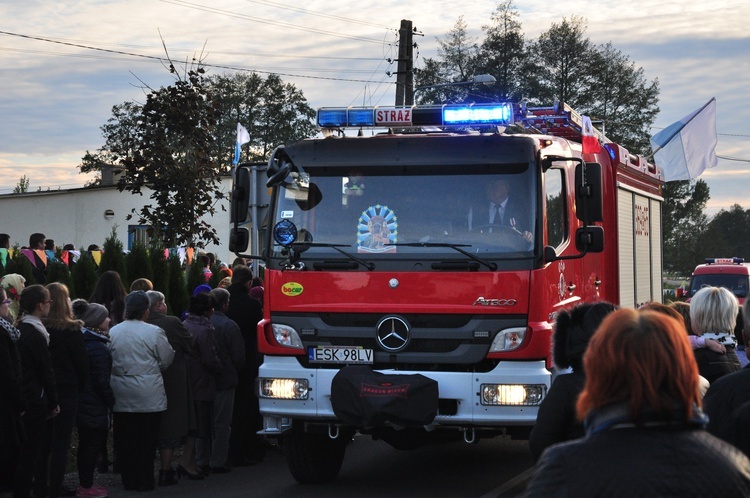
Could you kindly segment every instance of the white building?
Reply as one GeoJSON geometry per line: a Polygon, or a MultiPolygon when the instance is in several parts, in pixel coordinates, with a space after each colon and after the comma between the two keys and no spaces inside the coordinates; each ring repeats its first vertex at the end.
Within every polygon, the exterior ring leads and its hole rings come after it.
{"type": "MultiPolygon", "coordinates": [[[[143,188],[142,195],[132,194],[127,191],[119,192],[115,185],[75,189],[0,195],[0,233],[8,233],[12,245],[26,246],[32,233],[42,233],[49,239],[53,239],[58,247],[71,243],[78,249],[87,247],[92,244],[103,245],[106,238],[110,236],[114,227],[125,250],[129,250],[135,241],[144,240],[146,227],[138,224],[137,214],[130,220],[125,219],[135,207],[136,213],[145,205],[155,203],[150,198],[151,191],[143,188]]],[[[217,202],[215,216],[204,218],[217,232],[220,239],[220,245],[208,244],[204,250],[216,254],[218,259],[231,264],[235,257],[228,249],[230,225],[230,201],[231,177],[221,177],[220,188],[226,197],[217,202]]]]}

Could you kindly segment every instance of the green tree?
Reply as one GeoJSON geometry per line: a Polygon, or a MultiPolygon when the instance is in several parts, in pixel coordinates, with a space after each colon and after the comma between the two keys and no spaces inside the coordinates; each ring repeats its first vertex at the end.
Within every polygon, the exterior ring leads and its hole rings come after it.
{"type": "Polygon", "coordinates": [[[590,72],[593,57],[595,52],[589,39],[585,37],[586,21],[581,17],[572,15],[571,19],[563,18],[561,23],[553,23],[549,30],[543,33],[528,46],[526,63],[523,71],[526,75],[524,89],[530,103],[548,105],[555,100],[567,103],[574,107],[584,107],[591,104],[585,97],[584,89],[591,83],[592,77],[590,72]]]}
{"type": "MultiPolygon", "coordinates": [[[[475,39],[469,36],[468,25],[462,16],[460,16],[449,33],[443,38],[438,38],[438,59],[434,60],[429,58],[424,60],[425,70],[415,71],[416,86],[421,86],[460,82],[465,82],[475,75],[477,60],[479,49],[475,39]]],[[[416,95],[416,100],[423,103],[428,102],[463,102],[475,99],[474,89],[468,85],[426,89],[416,95]]]]}
{"type": "Polygon", "coordinates": [[[17,185],[14,187],[13,194],[25,193],[28,192],[29,185],[30,181],[28,177],[24,174],[20,179],[17,185]]]}
{"type": "Polygon", "coordinates": [[[704,257],[743,257],[750,261],[750,255],[748,251],[750,247],[750,210],[745,211],[740,205],[735,204],[728,210],[720,210],[710,221],[698,244],[702,248],[701,263],[704,257]]]}
{"type": "Polygon", "coordinates": [[[189,294],[192,295],[193,290],[200,285],[207,283],[203,271],[203,267],[196,256],[187,268],[186,277],[186,287],[189,294]]]}
{"type": "Polygon", "coordinates": [[[32,265],[28,258],[24,256],[18,258],[16,266],[16,272],[24,277],[26,286],[34,284],[39,283],[34,276],[32,265]]]}
{"type": "Polygon", "coordinates": [[[77,295],[73,282],[69,268],[64,262],[57,260],[48,260],[47,279],[47,283],[58,282],[67,286],[72,299],[74,299],[77,295]]]}
{"type": "Polygon", "coordinates": [[[165,299],[168,303],[169,275],[169,271],[170,269],[165,256],[165,248],[159,244],[158,239],[151,239],[150,244],[149,253],[151,262],[151,266],[153,274],[152,282],[155,290],[157,290],[165,294],[165,299]]]}
{"type": "Polygon", "coordinates": [[[96,264],[91,254],[82,250],[79,259],[73,267],[71,274],[75,294],[78,298],[82,298],[88,300],[94,290],[98,277],[96,264]]]}
{"type": "Polygon", "coordinates": [[[309,105],[303,95],[294,85],[286,84],[276,75],[270,75],[265,79],[255,73],[230,73],[210,77],[211,94],[217,104],[217,124],[216,131],[219,148],[216,153],[221,159],[222,164],[230,164],[233,158],[236,136],[236,126],[239,122],[246,128],[250,136],[250,142],[242,146],[241,161],[266,161],[275,147],[283,143],[313,136],[315,132],[314,118],[316,113],[309,105]]]}
{"type": "Polygon", "coordinates": [[[662,190],[665,201],[662,205],[664,264],[666,270],[687,274],[691,272],[697,264],[701,262],[705,256],[703,248],[698,243],[708,224],[707,217],[704,212],[709,197],[709,188],[703,180],[691,180],[689,181],[674,181],[665,183],[662,190]]]}
{"type": "Polygon", "coordinates": [[[116,231],[116,225],[112,229],[111,233],[105,240],[103,245],[101,258],[98,271],[100,275],[106,271],[116,271],[122,278],[125,274],[126,269],[125,266],[123,246],[122,242],[119,240],[116,231]]]}
{"type": "Polygon", "coordinates": [[[592,55],[588,71],[590,76],[587,86],[581,90],[583,107],[579,111],[590,116],[594,121],[601,120],[604,124],[604,130],[608,137],[634,153],[646,155],[650,152],[650,129],[654,122],[659,111],[658,103],[659,89],[658,79],[648,82],[645,78],[643,69],[638,67],[624,54],[613,47],[610,42],[596,48],[592,55]]]}
{"type": "Polygon", "coordinates": [[[129,289],[133,281],[139,278],[146,278],[153,281],[153,272],[147,246],[141,242],[135,242],[132,246],[128,254],[124,257],[126,270],[124,282],[125,287],[129,289]]]}
{"type": "Polygon", "coordinates": [[[168,292],[164,294],[169,296],[168,304],[172,314],[180,316],[183,311],[187,309],[189,301],[189,295],[186,286],[185,274],[179,256],[175,253],[171,253],[168,258],[169,276],[168,292]]]}
{"type": "Polygon", "coordinates": [[[495,85],[478,87],[472,90],[477,93],[487,94],[494,100],[500,101],[511,100],[520,101],[522,97],[522,73],[521,69],[526,58],[525,41],[521,24],[519,20],[520,15],[513,5],[513,0],[506,0],[497,6],[496,11],[491,15],[492,25],[482,26],[486,36],[480,47],[475,69],[478,74],[489,74],[495,77],[496,81],[495,85]]]}

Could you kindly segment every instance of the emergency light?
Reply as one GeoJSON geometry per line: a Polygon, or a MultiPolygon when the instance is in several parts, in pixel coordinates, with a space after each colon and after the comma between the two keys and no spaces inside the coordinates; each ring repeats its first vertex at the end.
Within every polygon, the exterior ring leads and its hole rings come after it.
{"type": "Polygon", "coordinates": [[[705,258],[705,264],[740,264],[744,263],[744,258],[736,257],[730,258],[705,258]]]}
{"type": "Polygon", "coordinates": [[[506,126],[514,123],[514,105],[510,103],[502,103],[482,104],[449,104],[434,106],[384,107],[378,106],[370,107],[320,108],[317,113],[317,123],[320,128],[373,127],[460,126],[485,125],[496,126],[506,126]]]}

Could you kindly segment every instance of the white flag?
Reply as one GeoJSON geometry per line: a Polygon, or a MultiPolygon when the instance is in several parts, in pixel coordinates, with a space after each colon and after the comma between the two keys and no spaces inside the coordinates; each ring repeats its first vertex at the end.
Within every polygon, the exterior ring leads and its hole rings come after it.
{"type": "Polygon", "coordinates": [[[235,151],[235,155],[233,164],[238,164],[240,159],[241,145],[250,142],[250,137],[249,133],[238,121],[237,126],[237,135],[235,151]]]}
{"type": "Polygon", "coordinates": [[[662,169],[665,181],[686,180],[696,178],[707,168],[714,168],[718,163],[715,149],[717,144],[716,121],[716,101],[713,97],[707,104],[653,136],[650,140],[654,154],[656,165],[662,169]]]}

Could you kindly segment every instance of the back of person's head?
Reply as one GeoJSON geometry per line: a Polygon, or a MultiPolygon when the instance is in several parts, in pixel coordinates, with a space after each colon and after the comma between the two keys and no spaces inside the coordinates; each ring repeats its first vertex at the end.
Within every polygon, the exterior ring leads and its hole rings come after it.
{"type": "Polygon", "coordinates": [[[97,302],[101,304],[106,304],[113,301],[122,301],[127,294],[127,291],[118,272],[113,270],[109,270],[102,273],[96,283],[89,302],[97,302]]]}
{"type": "Polygon", "coordinates": [[[52,239],[46,239],[44,243],[45,245],[45,250],[52,250],[52,251],[56,250],[56,246],[54,240],[52,239]]]}
{"type": "Polygon", "coordinates": [[[193,314],[202,316],[207,312],[215,307],[213,299],[209,293],[200,293],[190,297],[188,311],[193,314]]]}
{"type": "Polygon", "coordinates": [[[637,424],[643,423],[644,411],[651,410],[664,420],[674,420],[676,414],[686,420],[693,416],[693,408],[700,406],[698,369],[682,323],[668,315],[648,310],[620,309],[607,316],[592,338],[584,358],[585,369],[587,374],[585,386],[577,402],[578,417],[582,420],[592,411],[614,403],[627,403],[632,421],[637,424]]]}
{"type": "Polygon", "coordinates": [[[133,291],[126,295],[125,300],[125,316],[126,320],[143,320],[146,312],[150,310],[151,302],[145,291],[133,291]]]}
{"type": "Polygon", "coordinates": [[[722,287],[703,287],[693,297],[690,304],[690,314],[692,327],[696,334],[701,335],[705,333],[732,333],[735,327],[739,308],[738,300],[731,291],[722,287]]]}
{"type": "Polygon", "coordinates": [[[91,252],[92,251],[101,251],[101,248],[96,244],[90,244],[87,249],[87,251],[91,252]]]}
{"type": "Polygon", "coordinates": [[[154,310],[156,306],[165,301],[165,296],[162,292],[154,290],[147,290],[146,293],[150,304],[149,309],[154,310]]]}
{"type": "Polygon", "coordinates": [[[233,284],[237,283],[245,285],[253,281],[253,273],[251,269],[247,266],[241,265],[236,265],[233,269],[231,280],[233,284]]]}
{"type": "Polygon", "coordinates": [[[687,326],[685,325],[685,321],[679,311],[672,307],[668,305],[661,303],[652,301],[646,303],[639,307],[639,310],[649,310],[669,316],[675,319],[682,324],[685,328],[685,332],[687,333],[687,326]]]}
{"type": "Polygon", "coordinates": [[[578,372],[582,367],[582,359],[591,338],[596,330],[607,315],[616,309],[611,303],[603,302],[597,303],[586,303],[580,304],[568,310],[563,310],[557,314],[553,342],[553,355],[555,365],[559,368],[571,368],[578,372]]]}
{"type": "Polygon", "coordinates": [[[224,305],[228,304],[230,297],[230,293],[224,288],[216,288],[211,290],[210,294],[214,300],[215,308],[221,310],[224,305]]]}
{"type": "Polygon", "coordinates": [[[64,251],[74,251],[75,249],[75,245],[71,243],[68,243],[64,245],[62,249],[64,251]]]}
{"type": "Polygon", "coordinates": [[[675,301],[671,303],[668,306],[678,312],[681,316],[685,325],[687,331],[689,335],[695,335],[692,327],[692,323],[690,317],[690,303],[685,302],[681,301],[675,301]]]}
{"type": "Polygon", "coordinates": [[[138,278],[131,283],[130,292],[138,290],[147,291],[153,290],[153,283],[149,279],[145,278],[138,278]]]}
{"type": "Polygon", "coordinates": [[[258,278],[257,276],[253,278],[252,281],[251,287],[262,287],[263,285],[263,281],[259,276],[258,278]]]}
{"type": "Polygon", "coordinates": [[[38,284],[34,284],[24,288],[21,292],[19,300],[19,308],[25,313],[32,314],[39,304],[45,303],[50,297],[49,291],[42,285],[38,284]]]}
{"type": "Polygon", "coordinates": [[[39,249],[44,247],[45,241],[46,238],[44,234],[40,233],[32,233],[29,238],[29,245],[30,249],[39,249]]]}
{"type": "Polygon", "coordinates": [[[4,233],[0,233],[0,248],[9,248],[10,246],[10,237],[9,235],[4,233]]]}
{"type": "Polygon", "coordinates": [[[66,285],[58,282],[54,282],[46,285],[51,301],[50,309],[45,321],[48,327],[63,329],[69,328],[75,325],[75,320],[70,300],[70,294],[66,285]]]}

